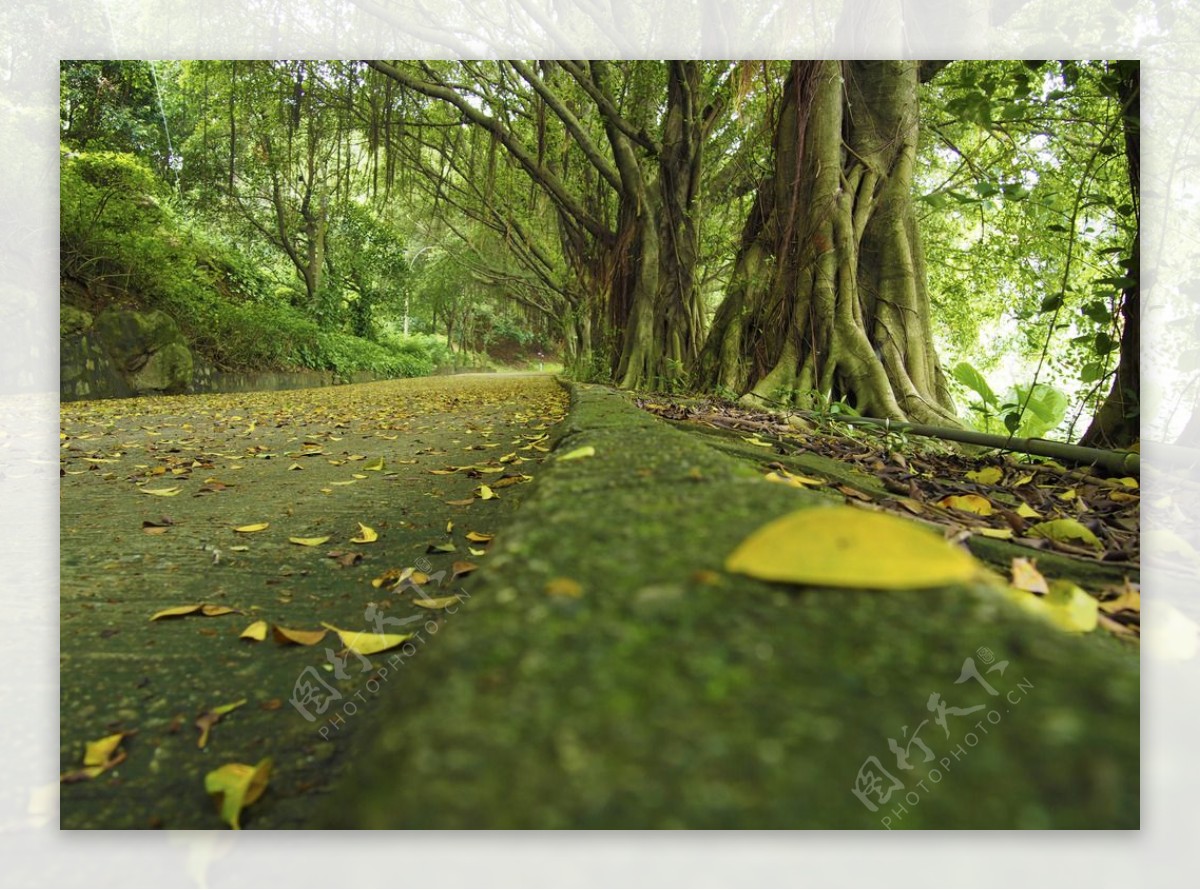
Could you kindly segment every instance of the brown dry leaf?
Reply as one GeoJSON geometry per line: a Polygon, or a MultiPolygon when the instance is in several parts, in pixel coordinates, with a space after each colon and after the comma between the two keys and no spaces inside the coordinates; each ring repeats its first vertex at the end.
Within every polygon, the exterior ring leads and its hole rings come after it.
{"type": "Polygon", "coordinates": [[[273,630],[273,637],[279,644],[293,644],[305,646],[313,646],[318,644],[325,638],[326,630],[313,631],[292,629],[274,625],[273,630]]]}
{"type": "Polygon", "coordinates": [[[200,732],[198,743],[199,748],[206,747],[211,728],[219,722],[228,713],[246,704],[247,700],[243,698],[236,702],[214,708],[202,714],[195,722],[195,726],[200,732]]]}
{"type": "Polygon", "coordinates": [[[453,581],[462,576],[469,574],[479,568],[476,564],[466,561],[459,561],[453,563],[451,567],[452,572],[450,581],[453,581]]]}
{"type": "Polygon", "coordinates": [[[846,485],[837,485],[837,490],[848,497],[854,498],[866,502],[872,502],[873,498],[869,495],[863,492],[846,485]]]}
{"type": "Polygon", "coordinates": [[[452,506],[469,506],[475,502],[475,498],[468,499],[464,499],[445,501],[446,504],[452,506]]]}
{"type": "Polygon", "coordinates": [[[1011,586],[1017,589],[1033,593],[1046,594],[1049,590],[1046,580],[1036,567],[1036,561],[1023,558],[1013,558],[1011,569],[1011,586]]]}
{"type": "Polygon", "coordinates": [[[363,558],[363,554],[355,551],[345,551],[335,550],[327,553],[326,556],[332,559],[339,564],[342,568],[355,566],[361,562],[363,558]]]}

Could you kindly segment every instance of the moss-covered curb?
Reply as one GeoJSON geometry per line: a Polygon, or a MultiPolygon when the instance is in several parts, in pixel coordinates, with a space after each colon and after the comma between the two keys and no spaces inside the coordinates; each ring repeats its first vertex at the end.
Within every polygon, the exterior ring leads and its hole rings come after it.
{"type": "Polygon", "coordinates": [[[409,655],[394,658],[394,675],[352,755],[352,773],[323,815],[328,826],[435,828],[1135,828],[1139,819],[1139,693],[1137,657],[1102,636],[1071,637],[1025,618],[988,591],[964,588],[895,592],[801,589],[761,583],[722,573],[723,559],[749,532],[776,515],[819,501],[819,496],[761,481],[736,461],[637,410],[622,396],[598,387],[575,386],[556,454],[591,444],[595,457],[548,462],[484,572],[468,578],[468,599],[409,655]],[[547,582],[569,577],[583,588],[580,597],[548,595],[547,582]],[[907,771],[889,747],[907,751],[907,771]]]}

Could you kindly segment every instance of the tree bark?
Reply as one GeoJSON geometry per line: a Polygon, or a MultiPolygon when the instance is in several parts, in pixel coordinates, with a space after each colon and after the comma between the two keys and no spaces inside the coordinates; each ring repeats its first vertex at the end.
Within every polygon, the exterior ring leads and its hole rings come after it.
{"type": "Polygon", "coordinates": [[[1080,441],[1085,447],[1124,448],[1140,439],[1140,286],[1138,282],[1140,271],[1140,85],[1139,68],[1137,62],[1123,62],[1123,75],[1118,86],[1118,95],[1122,106],[1125,153],[1127,157],[1131,199],[1138,226],[1125,274],[1134,283],[1123,290],[1121,312],[1123,326],[1120,341],[1120,360],[1110,391],[1080,441]]]}
{"type": "Polygon", "coordinates": [[[773,174],[761,184],[744,230],[732,280],[701,357],[697,374],[702,385],[730,390],[750,400],[811,407],[817,402],[845,398],[863,415],[959,426],[933,346],[923,257],[911,203],[912,180],[918,128],[917,62],[852,62],[812,61],[792,63],[775,123],[773,174]]]}

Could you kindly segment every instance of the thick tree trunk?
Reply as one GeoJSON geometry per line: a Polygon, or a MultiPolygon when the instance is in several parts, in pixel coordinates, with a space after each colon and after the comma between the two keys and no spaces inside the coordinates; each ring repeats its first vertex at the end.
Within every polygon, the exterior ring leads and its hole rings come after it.
{"type": "Polygon", "coordinates": [[[1135,282],[1123,291],[1121,311],[1123,327],[1120,342],[1120,360],[1110,391],[1079,443],[1090,447],[1125,448],[1140,439],[1140,286],[1137,282],[1140,272],[1140,84],[1139,69],[1136,62],[1116,63],[1126,66],[1117,90],[1122,105],[1124,137],[1132,202],[1138,221],[1138,228],[1125,275],[1135,282]]]}
{"type": "Polygon", "coordinates": [[[699,380],[708,387],[727,389],[756,401],[806,406],[844,397],[862,414],[946,425],[959,425],[933,346],[922,253],[911,204],[913,166],[917,144],[917,62],[840,62],[817,61],[792,63],[776,123],[773,175],[761,185],[746,225],[727,297],[719,310],[699,364],[699,380]]]}
{"type": "Polygon", "coordinates": [[[696,216],[703,143],[712,121],[723,107],[696,108],[700,91],[699,68],[696,62],[669,62],[666,110],[663,118],[661,147],[652,169],[626,170],[617,140],[628,146],[628,139],[614,128],[610,133],[622,178],[622,221],[617,247],[627,249],[616,264],[625,274],[618,278],[611,319],[615,329],[623,331],[615,378],[623,388],[647,388],[677,379],[693,366],[703,345],[705,318],[696,284],[699,238],[696,216]]]}

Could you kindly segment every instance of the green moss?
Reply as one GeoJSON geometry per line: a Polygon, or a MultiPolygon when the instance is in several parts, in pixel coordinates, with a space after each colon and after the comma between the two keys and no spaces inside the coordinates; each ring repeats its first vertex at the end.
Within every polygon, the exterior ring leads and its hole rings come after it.
{"type": "Polygon", "coordinates": [[[544,464],[530,496],[483,571],[471,577],[463,612],[402,668],[374,737],[351,755],[356,773],[325,814],[327,825],[430,828],[879,828],[890,808],[873,812],[850,791],[869,757],[900,776],[915,799],[892,828],[1136,827],[1138,823],[1139,684],[1137,659],[1100,636],[1073,637],[1031,620],[986,588],[966,587],[893,592],[804,588],[764,583],[723,572],[723,559],[749,532],[782,513],[823,502],[818,495],[749,478],[744,465],[659,422],[605,389],[577,386],[555,450],[593,445],[595,457],[544,464]],[[904,738],[905,727],[918,731],[936,757],[927,763],[915,747],[912,771],[899,770],[887,740],[904,738]],[[945,734],[926,705],[934,694],[951,707],[986,706],[970,720],[949,715],[945,734]],[[969,657],[980,669],[1007,661],[1003,673],[987,673],[997,697],[975,682],[956,683],[969,657]],[[583,588],[580,598],[548,596],[545,584],[556,577],[570,577],[583,588]]]}

